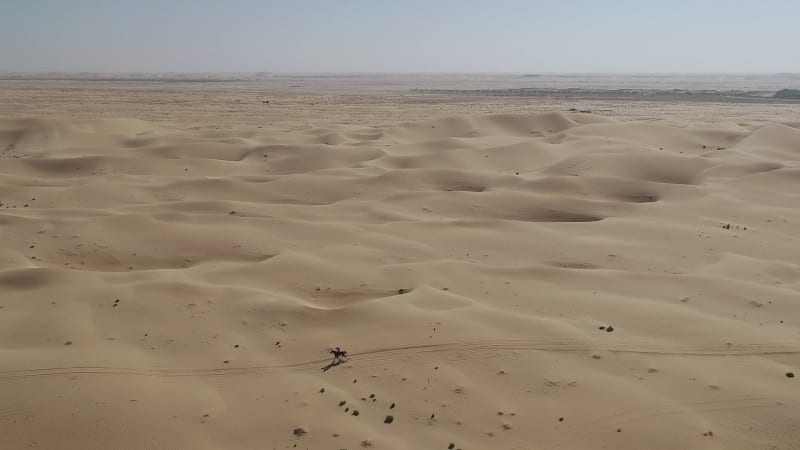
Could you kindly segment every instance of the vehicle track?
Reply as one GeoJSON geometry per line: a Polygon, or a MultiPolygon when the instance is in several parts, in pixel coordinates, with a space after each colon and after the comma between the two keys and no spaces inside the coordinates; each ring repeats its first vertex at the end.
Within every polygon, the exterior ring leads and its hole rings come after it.
{"type": "MultiPolygon", "coordinates": [[[[438,356],[451,361],[497,356],[499,351],[528,352],[534,351],[553,352],[604,352],[656,355],[724,357],[786,355],[800,354],[800,343],[741,344],[733,345],[699,346],[678,348],[674,347],[618,343],[596,345],[575,340],[486,340],[459,343],[425,344],[380,348],[352,353],[346,365],[358,368],[416,359],[430,355],[438,356]]],[[[192,369],[119,367],[103,365],[88,365],[56,366],[19,369],[0,370],[0,379],[65,375],[98,374],[175,377],[241,375],[287,371],[297,371],[315,369],[329,362],[329,358],[266,365],[192,369]]]]}

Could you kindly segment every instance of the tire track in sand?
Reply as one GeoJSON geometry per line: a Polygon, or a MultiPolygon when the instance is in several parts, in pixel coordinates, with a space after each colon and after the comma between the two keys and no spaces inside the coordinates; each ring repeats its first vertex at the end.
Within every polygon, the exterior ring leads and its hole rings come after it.
{"type": "MultiPolygon", "coordinates": [[[[618,353],[677,356],[736,357],[800,354],[800,344],[790,343],[750,344],[699,346],[680,348],[619,343],[600,345],[594,345],[572,340],[486,340],[460,343],[425,344],[380,348],[352,353],[347,363],[349,367],[361,368],[415,359],[429,355],[442,356],[449,361],[454,361],[496,356],[501,351],[524,352],[536,351],[551,352],[585,352],[602,351],[618,353]]],[[[196,377],[245,375],[259,373],[302,371],[316,368],[329,362],[328,358],[294,362],[234,367],[187,369],[173,368],[151,368],[121,367],[102,365],[87,365],[55,366],[0,370],[0,379],[89,374],[176,377],[196,377]]]]}

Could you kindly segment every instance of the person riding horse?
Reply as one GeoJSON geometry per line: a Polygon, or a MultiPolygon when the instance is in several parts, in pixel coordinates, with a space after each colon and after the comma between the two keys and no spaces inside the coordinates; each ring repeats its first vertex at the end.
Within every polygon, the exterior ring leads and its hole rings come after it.
{"type": "Polygon", "coordinates": [[[330,353],[334,355],[333,364],[337,364],[347,359],[347,351],[343,350],[338,347],[337,347],[330,350],[330,353]]]}
{"type": "Polygon", "coordinates": [[[334,355],[333,361],[326,366],[322,367],[322,371],[324,372],[338,365],[347,360],[347,352],[338,347],[333,348],[329,348],[329,353],[334,355]]]}

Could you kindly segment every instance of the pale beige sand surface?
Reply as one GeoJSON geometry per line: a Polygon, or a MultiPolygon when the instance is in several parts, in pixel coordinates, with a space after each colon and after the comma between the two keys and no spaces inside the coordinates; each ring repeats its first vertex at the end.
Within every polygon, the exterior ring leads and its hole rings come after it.
{"type": "MultiPolygon", "coordinates": [[[[425,111],[406,106],[356,108],[366,120],[343,124],[295,105],[295,116],[274,117],[193,115],[197,97],[187,97],[187,106],[172,105],[176,120],[157,120],[129,99],[130,119],[84,117],[103,107],[55,101],[47,111],[3,112],[0,137],[0,448],[91,449],[185,448],[190,449],[448,449],[584,449],[800,449],[800,377],[800,333],[800,121],[757,104],[750,120],[700,113],[657,120],[658,111],[628,104],[630,115],[530,112],[538,107],[508,101],[515,113],[436,115],[452,105],[425,111]],[[323,372],[331,345],[350,351],[349,361],[323,372]]],[[[347,116],[328,106],[331,116],[347,116]]]]}

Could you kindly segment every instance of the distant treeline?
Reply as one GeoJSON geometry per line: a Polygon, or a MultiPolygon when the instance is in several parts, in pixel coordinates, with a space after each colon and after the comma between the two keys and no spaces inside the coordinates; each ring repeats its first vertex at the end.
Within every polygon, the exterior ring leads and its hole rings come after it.
{"type": "Polygon", "coordinates": [[[786,99],[800,99],[800,90],[796,89],[782,89],[774,94],[773,98],[786,99]]]}
{"type": "Polygon", "coordinates": [[[776,93],[761,91],[729,90],[696,90],[674,89],[596,89],[574,88],[528,88],[469,89],[436,88],[432,89],[420,88],[411,89],[410,92],[424,94],[505,96],[579,95],[598,95],[638,97],[645,96],[672,96],[733,97],[791,99],[800,99],[800,90],[784,89],[776,93]]]}

